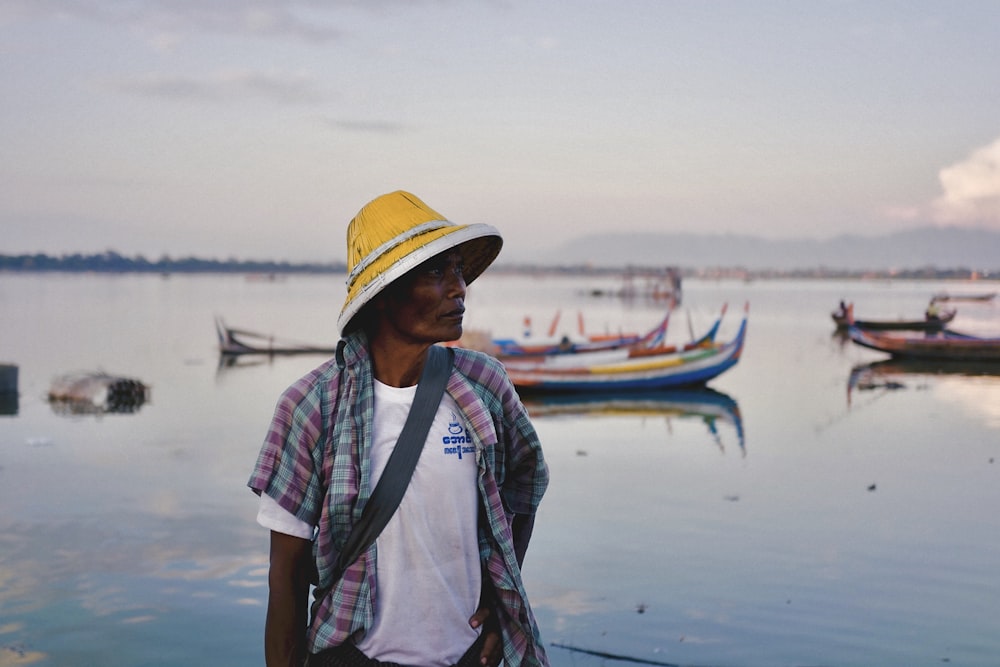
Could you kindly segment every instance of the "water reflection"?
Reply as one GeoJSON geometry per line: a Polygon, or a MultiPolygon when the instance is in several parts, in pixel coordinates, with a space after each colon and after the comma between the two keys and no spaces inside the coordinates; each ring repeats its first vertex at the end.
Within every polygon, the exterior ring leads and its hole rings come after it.
{"type": "MultiPolygon", "coordinates": [[[[92,657],[85,664],[140,664],[159,665],[192,664],[186,657],[166,658],[171,651],[184,651],[166,644],[156,649],[160,661],[139,658],[135,646],[121,639],[150,633],[192,637],[195,644],[212,641],[198,631],[226,615],[239,617],[247,626],[255,622],[266,593],[266,553],[249,547],[243,527],[225,524],[218,513],[195,517],[158,518],[139,513],[115,512],[115,522],[83,518],[52,526],[9,520],[0,522],[3,546],[0,559],[0,665],[45,664],[79,664],[80,630],[71,633],[67,644],[59,635],[46,638],[48,624],[88,628],[82,651],[92,657]],[[217,540],[238,546],[233,553],[220,552],[217,540]]],[[[234,658],[233,664],[253,664],[248,660],[258,653],[255,645],[226,650],[249,654],[234,658]]]]}
{"type": "Polygon", "coordinates": [[[127,414],[137,412],[148,399],[150,390],[143,382],[133,378],[112,375],[102,372],[88,372],[65,375],[55,379],[49,390],[48,397],[51,408],[54,413],[65,416],[113,414],[127,414]]]}
{"type": "Polygon", "coordinates": [[[699,419],[704,422],[713,441],[720,449],[725,450],[719,428],[720,423],[728,424],[735,432],[742,455],[746,456],[744,428],[738,402],[727,394],[708,388],[667,390],[643,392],[582,394],[527,394],[523,396],[523,402],[533,418],[580,416],[600,417],[609,416],[664,417],[668,422],[673,419],[699,419]]]}
{"type": "Polygon", "coordinates": [[[15,392],[0,392],[0,416],[17,416],[19,409],[19,394],[15,392]]]}
{"type": "Polygon", "coordinates": [[[848,404],[850,404],[854,392],[860,392],[881,390],[886,391],[906,389],[923,376],[992,377],[1000,378],[1000,363],[939,360],[918,360],[888,359],[852,367],[849,375],[847,388],[848,404]]]}
{"type": "Polygon", "coordinates": [[[273,364],[275,357],[272,355],[234,355],[220,354],[218,359],[217,372],[216,370],[217,378],[231,369],[240,369],[273,364]]]}
{"type": "Polygon", "coordinates": [[[132,414],[138,412],[145,402],[145,398],[137,398],[129,400],[125,400],[118,398],[112,398],[100,403],[86,400],[50,399],[50,406],[53,413],[62,416],[71,416],[117,414],[132,414]]]}

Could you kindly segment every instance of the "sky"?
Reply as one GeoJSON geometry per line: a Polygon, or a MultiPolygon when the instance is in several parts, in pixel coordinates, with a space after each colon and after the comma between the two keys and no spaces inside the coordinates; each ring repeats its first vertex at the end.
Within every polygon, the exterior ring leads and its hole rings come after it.
{"type": "Polygon", "coordinates": [[[513,260],[588,234],[660,231],[824,239],[844,234],[881,235],[929,225],[954,225],[1000,231],[1000,3],[995,0],[638,1],[634,0],[0,0],[0,254],[119,252],[127,256],[343,261],[347,223],[367,201],[390,191],[407,190],[456,223],[491,223],[505,235],[505,254],[513,260]]]}

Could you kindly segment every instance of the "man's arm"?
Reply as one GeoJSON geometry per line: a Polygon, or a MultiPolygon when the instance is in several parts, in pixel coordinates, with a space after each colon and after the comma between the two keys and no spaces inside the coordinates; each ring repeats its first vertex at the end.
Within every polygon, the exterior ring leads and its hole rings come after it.
{"type": "Polygon", "coordinates": [[[271,530],[269,581],[269,594],[265,630],[265,658],[267,667],[301,667],[306,656],[306,633],[308,621],[308,606],[309,578],[312,555],[312,542],[271,530]]]}

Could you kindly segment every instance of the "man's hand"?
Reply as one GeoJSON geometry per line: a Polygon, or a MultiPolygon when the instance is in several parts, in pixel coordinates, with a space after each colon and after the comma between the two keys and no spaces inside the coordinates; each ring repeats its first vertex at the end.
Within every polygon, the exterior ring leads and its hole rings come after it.
{"type": "Polygon", "coordinates": [[[272,531],[270,544],[269,593],[265,629],[265,661],[268,667],[284,667],[303,664],[306,654],[306,630],[308,622],[308,594],[311,569],[315,566],[312,562],[312,546],[311,541],[272,531]]]}
{"type": "Polygon", "coordinates": [[[482,633],[485,638],[480,656],[480,663],[486,667],[497,667],[502,659],[502,640],[498,622],[488,607],[484,606],[479,608],[470,620],[470,626],[474,628],[483,627],[482,633]]]}

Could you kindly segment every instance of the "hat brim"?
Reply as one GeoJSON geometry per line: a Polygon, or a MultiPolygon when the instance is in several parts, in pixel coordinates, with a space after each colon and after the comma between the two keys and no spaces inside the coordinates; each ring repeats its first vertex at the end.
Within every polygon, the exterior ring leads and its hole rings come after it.
{"type": "Polygon", "coordinates": [[[444,252],[458,248],[463,256],[464,269],[463,274],[466,284],[470,284],[483,273],[499,254],[503,241],[497,229],[488,224],[476,223],[459,227],[443,236],[436,238],[405,255],[372,277],[353,298],[349,295],[338,318],[338,327],[342,336],[354,328],[352,321],[359,312],[389,285],[423,263],[444,252]]]}

